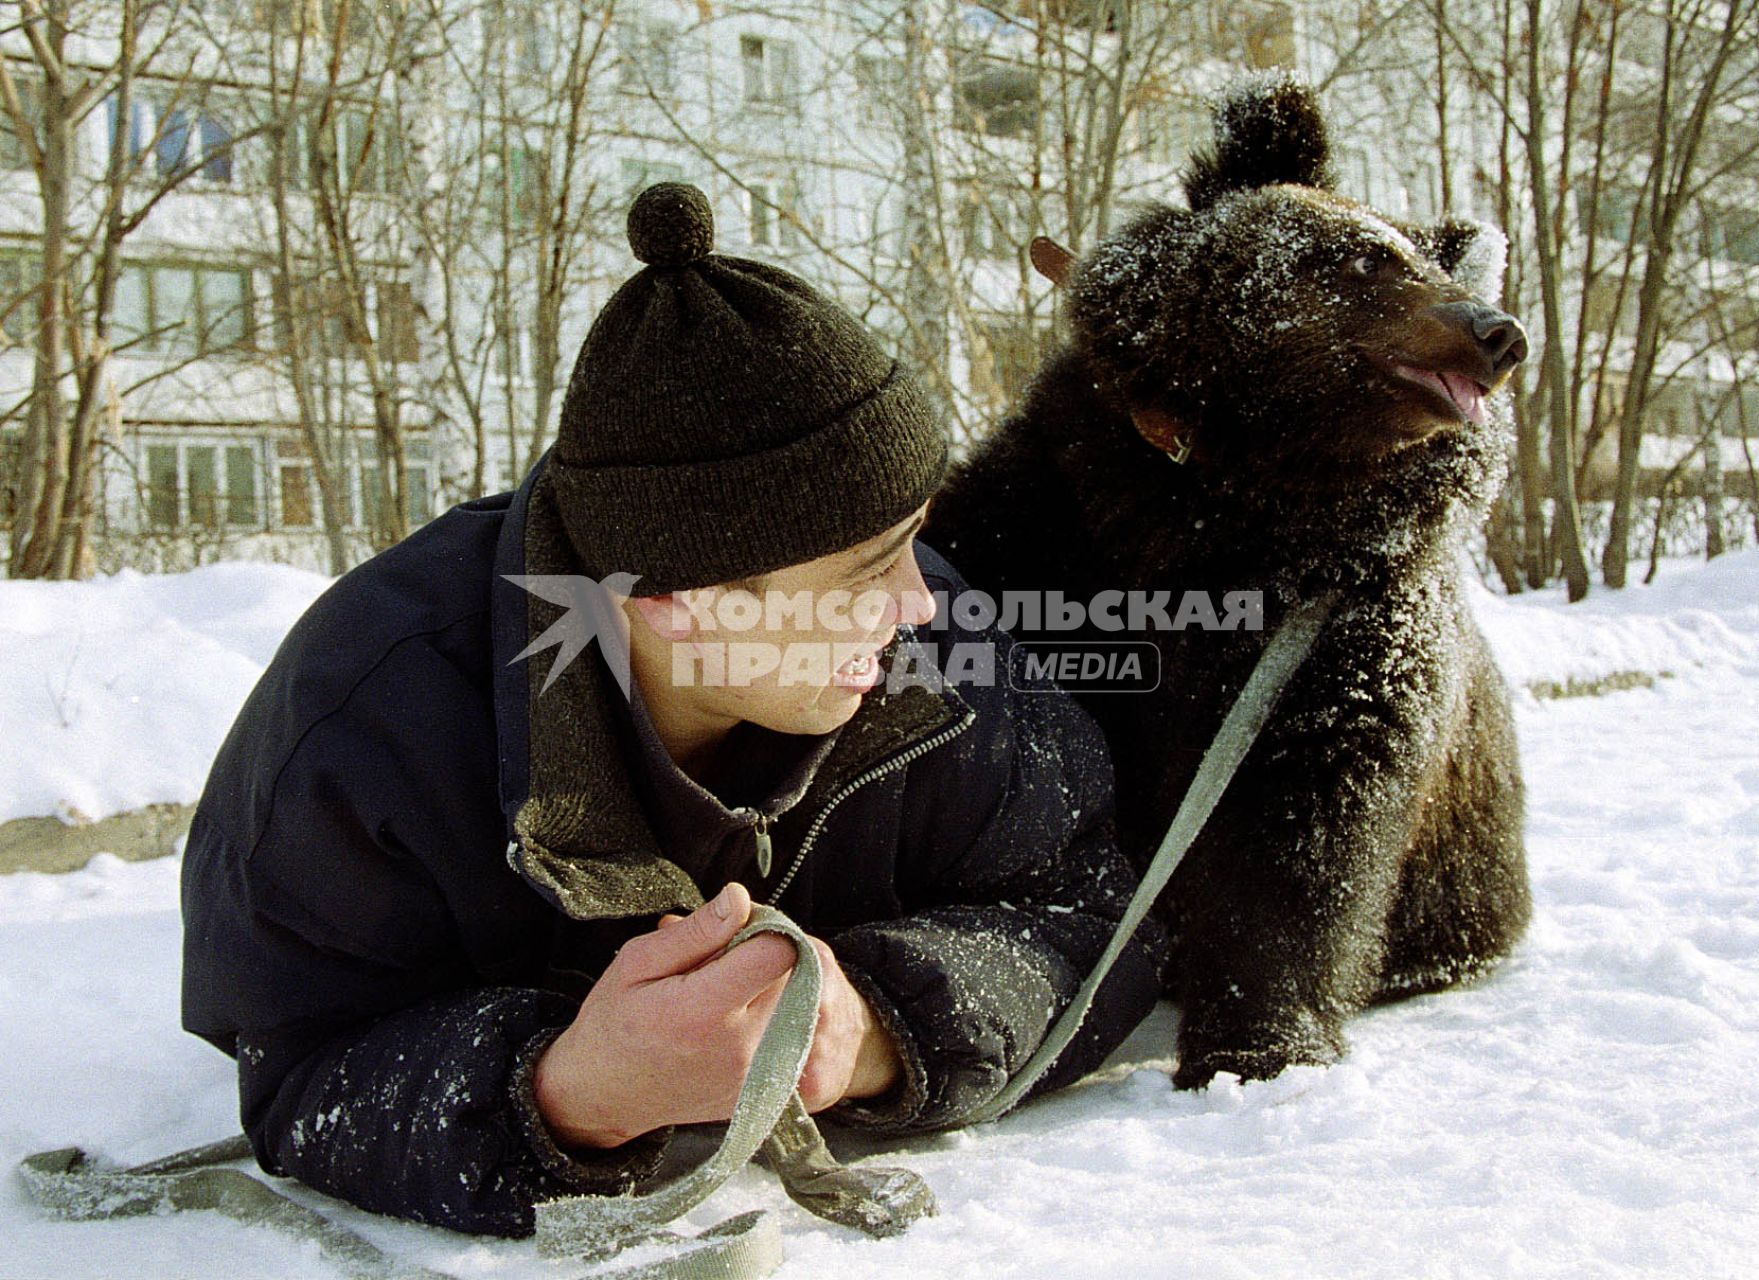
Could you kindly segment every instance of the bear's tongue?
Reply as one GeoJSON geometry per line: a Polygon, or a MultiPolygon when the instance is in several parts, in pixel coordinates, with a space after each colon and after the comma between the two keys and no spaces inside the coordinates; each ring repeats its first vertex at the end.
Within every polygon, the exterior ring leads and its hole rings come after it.
{"type": "Polygon", "coordinates": [[[1484,388],[1473,380],[1454,373],[1440,371],[1438,375],[1449,397],[1469,421],[1476,425],[1482,425],[1486,422],[1484,388]]]}

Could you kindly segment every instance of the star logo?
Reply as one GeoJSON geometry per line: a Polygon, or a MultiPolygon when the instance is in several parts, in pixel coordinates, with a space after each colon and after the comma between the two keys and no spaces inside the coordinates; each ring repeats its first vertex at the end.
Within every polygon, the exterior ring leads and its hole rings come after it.
{"type": "Polygon", "coordinates": [[[553,646],[558,649],[539,692],[545,693],[596,637],[607,664],[625,697],[630,693],[630,659],[621,619],[613,594],[626,597],[638,578],[636,574],[616,573],[599,580],[579,575],[503,575],[511,582],[548,603],[563,607],[564,613],[510,661],[509,666],[553,646]]]}

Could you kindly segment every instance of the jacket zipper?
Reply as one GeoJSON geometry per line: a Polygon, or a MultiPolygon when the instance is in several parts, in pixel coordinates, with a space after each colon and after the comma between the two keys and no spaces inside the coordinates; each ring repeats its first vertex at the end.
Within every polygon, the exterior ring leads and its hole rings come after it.
{"type": "Polygon", "coordinates": [[[741,817],[748,816],[754,819],[753,829],[757,864],[760,876],[767,878],[771,870],[773,854],[773,845],[769,830],[777,816],[747,807],[740,807],[731,811],[741,817]]]}
{"type": "MultiPolygon", "coordinates": [[[[813,820],[790,867],[766,900],[766,905],[775,906],[800,869],[831,814],[839,804],[864,785],[908,765],[924,754],[942,745],[969,727],[976,717],[976,711],[968,706],[959,721],[929,738],[857,776],[835,793],[813,820]]],[[[767,846],[767,833],[762,839],[767,846]]]]}

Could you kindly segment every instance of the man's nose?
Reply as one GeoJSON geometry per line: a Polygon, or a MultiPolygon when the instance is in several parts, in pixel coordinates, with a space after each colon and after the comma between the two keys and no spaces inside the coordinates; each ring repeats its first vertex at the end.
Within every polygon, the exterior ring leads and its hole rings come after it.
{"type": "Polygon", "coordinates": [[[906,579],[897,596],[900,625],[925,626],[933,620],[937,612],[936,602],[923,577],[916,559],[915,550],[913,546],[908,555],[903,558],[906,571],[906,579]]]}

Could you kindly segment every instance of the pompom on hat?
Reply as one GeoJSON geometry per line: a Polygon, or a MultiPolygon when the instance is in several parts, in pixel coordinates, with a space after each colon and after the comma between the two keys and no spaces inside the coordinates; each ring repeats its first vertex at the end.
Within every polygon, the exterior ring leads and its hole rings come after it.
{"type": "Polygon", "coordinates": [[[646,188],[633,203],[627,216],[626,231],[633,255],[644,264],[661,267],[686,266],[709,255],[714,248],[714,225],[712,209],[703,193],[696,187],[684,183],[668,182],[646,188]]]}
{"type": "Polygon", "coordinates": [[[598,316],[581,348],[562,406],[557,441],[547,464],[565,528],[585,572],[597,578],[624,571],[641,575],[635,592],[649,596],[743,579],[840,551],[896,525],[934,494],[946,470],[948,443],[944,425],[916,383],[853,316],[796,277],[764,263],[713,254],[713,216],[705,195],[686,183],[661,183],[642,192],[628,213],[627,232],[634,256],[647,265],[619,289],[598,316]]]}

